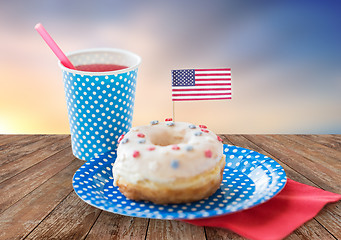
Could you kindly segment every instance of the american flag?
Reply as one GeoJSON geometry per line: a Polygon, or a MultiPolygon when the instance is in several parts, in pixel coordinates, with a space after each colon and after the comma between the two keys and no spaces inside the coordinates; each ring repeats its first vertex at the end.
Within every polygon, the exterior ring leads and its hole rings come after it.
{"type": "Polygon", "coordinates": [[[204,100],[212,100],[231,99],[231,69],[227,68],[221,69],[192,69],[172,70],[172,101],[181,101],[204,100]]]}

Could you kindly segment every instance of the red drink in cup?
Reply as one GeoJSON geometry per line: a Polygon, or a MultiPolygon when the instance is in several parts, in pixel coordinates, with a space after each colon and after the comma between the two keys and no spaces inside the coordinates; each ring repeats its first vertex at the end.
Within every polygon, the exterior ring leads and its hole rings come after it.
{"type": "Polygon", "coordinates": [[[113,64],[87,64],[85,65],[79,65],[75,67],[77,69],[75,70],[90,72],[99,72],[114,71],[121,70],[129,67],[121,65],[113,64]]]}

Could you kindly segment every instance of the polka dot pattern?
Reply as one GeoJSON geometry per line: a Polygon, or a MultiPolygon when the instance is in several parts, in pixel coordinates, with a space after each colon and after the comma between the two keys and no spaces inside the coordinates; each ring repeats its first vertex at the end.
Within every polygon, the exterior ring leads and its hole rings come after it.
{"type": "Polygon", "coordinates": [[[217,192],[208,198],[191,203],[183,204],[166,204],[160,205],[154,204],[148,201],[133,201],[128,199],[120,193],[117,187],[113,187],[112,167],[116,157],[116,152],[103,153],[87,162],[75,173],[73,180],[73,187],[78,196],[87,203],[103,210],[124,215],[138,217],[162,219],[191,219],[216,216],[231,213],[249,208],[265,202],[274,196],[284,188],[287,179],[284,169],[275,161],[266,156],[256,152],[236,146],[225,145],[223,150],[227,160],[221,185],[217,192]]]}
{"type": "Polygon", "coordinates": [[[117,147],[117,140],[119,136],[126,133],[131,128],[135,95],[137,70],[135,69],[130,71],[116,74],[106,75],[82,75],[63,71],[63,76],[70,128],[73,154],[78,158],[84,160],[89,160],[98,154],[110,151],[114,151],[117,147]]]}

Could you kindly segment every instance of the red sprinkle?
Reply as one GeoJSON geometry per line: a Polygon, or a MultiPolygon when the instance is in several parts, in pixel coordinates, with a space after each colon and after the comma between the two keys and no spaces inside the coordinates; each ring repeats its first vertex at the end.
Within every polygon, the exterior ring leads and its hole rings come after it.
{"type": "Polygon", "coordinates": [[[200,128],[202,128],[206,129],[208,127],[204,125],[199,125],[200,128]]]}
{"type": "Polygon", "coordinates": [[[170,118],[166,118],[165,121],[172,121],[174,119],[170,118]]]}
{"type": "Polygon", "coordinates": [[[208,133],[210,131],[206,129],[201,129],[202,132],[208,133]]]}
{"type": "Polygon", "coordinates": [[[138,133],[137,136],[141,138],[144,138],[146,136],[142,133],[138,133]]]}
{"type": "Polygon", "coordinates": [[[211,150],[207,150],[205,151],[205,155],[207,158],[211,158],[212,156],[212,151],[211,150]]]}
{"type": "Polygon", "coordinates": [[[218,135],[217,137],[218,141],[222,142],[223,141],[218,135]]]}
{"type": "Polygon", "coordinates": [[[173,145],[172,148],[174,150],[180,150],[180,147],[176,145],[173,145]]]}
{"type": "Polygon", "coordinates": [[[148,151],[152,151],[156,149],[154,148],[156,147],[152,146],[147,149],[148,151]]]}
{"type": "Polygon", "coordinates": [[[119,137],[118,142],[119,144],[124,137],[124,134],[123,134],[119,137]]]}
{"type": "Polygon", "coordinates": [[[140,152],[138,151],[134,151],[133,153],[133,157],[136,158],[140,156],[140,152]]]}

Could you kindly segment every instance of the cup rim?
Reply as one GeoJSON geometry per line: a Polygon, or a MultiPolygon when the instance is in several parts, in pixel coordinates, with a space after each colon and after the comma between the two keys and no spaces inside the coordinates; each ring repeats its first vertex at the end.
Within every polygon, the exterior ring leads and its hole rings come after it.
{"type": "Polygon", "coordinates": [[[76,55],[81,54],[93,52],[115,52],[122,53],[133,56],[137,59],[137,63],[133,66],[124,69],[112,71],[98,72],[83,71],[71,69],[66,67],[62,64],[60,60],[58,62],[59,67],[63,70],[72,73],[82,75],[110,75],[123,73],[128,72],[137,68],[138,68],[141,63],[141,57],[138,55],[130,51],[124,49],[114,48],[90,48],[86,49],[78,50],[70,52],[69,52],[65,55],[68,57],[72,55],[76,55]]]}

